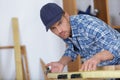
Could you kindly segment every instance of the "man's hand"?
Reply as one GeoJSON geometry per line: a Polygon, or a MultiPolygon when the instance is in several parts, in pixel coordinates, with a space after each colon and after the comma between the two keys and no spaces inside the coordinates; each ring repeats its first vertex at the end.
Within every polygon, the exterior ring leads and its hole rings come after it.
{"type": "Polygon", "coordinates": [[[80,70],[83,71],[89,71],[96,70],[97,66],[98,63],[99,65],[100,61],[100,60],[95,57],[93,57],[84,62],[80,70]]]}
{"type": "Polygon", "coordinates": [[[112,55],[109,51],[105,50],[103,51],[102,51],[98,53],[91,58],[84,62],[80,70],[83,71],[87,71],[96,70],[97,66],[100,62],[108,60],[112,60],[114,58],[113,53],[112,55]]]}
{"type": "Polygon", "coordinates": [[[51,72],[62,72],[64,68],[64,65],[58,62],[53,62],[49,63],[46,65],[51,67],[51,72]]]}
{"type": "Polygon", "coordinates": [[[71,61],[71,58],[67,56],[63,56],[58,62],[52,62],[47,64],[47,66],[51,66],[51,72],[62,72],[64,68],[67,64],[68,63],[71,61]]]}

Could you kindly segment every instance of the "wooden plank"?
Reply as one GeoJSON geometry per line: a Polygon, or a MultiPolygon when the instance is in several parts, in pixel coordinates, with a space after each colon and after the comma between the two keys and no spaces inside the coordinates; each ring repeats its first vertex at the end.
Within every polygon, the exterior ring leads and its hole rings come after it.
{"type": "Polygon", "coordinates": [[[9,49],[14,48],[14,46],[0,46],[0,49],[9,49]]]}
{"type": "Polygon", "coordinates": [[[45,80],[49,80],[48,79],[46,75],[46,72],[47,70],[44,62],[41,58],[40,60],[41,66],[43,71],[44,77],[45,80]]]}
{"type": "MultiPolygon", "coordinates": [[[[26,77],[26,72],[24,68],[24,59],[23,59],[22,60],[22,68],[23,76],[23,80],[27,80],[26,77]]],[[[23,57],[23,56],[22,54],[22,59],[23,57]]]]}
{"type": "Polygon", "coordinates": [[[25,73],[25,79],[23,80],[30,80],[30,76],[28,68],[28,63],[26,51],[26,47],[24,46],[22,46],[21,49],[23,56],[25,64],[24,75],[25,73]]]}
{"type": "Polygon", "coordinates": [[[120,70],[120,65],[114,65],[110,66],[102,66],[97,68],[97,70],[120,70]]]}
{"type": "Polygon", "coordinates": [[[116,29],[120,29],[120,26],[111,26],[116,29]]]}
{"type": "Polygon", "coordinates": [[[19,39],[20,41],[19,37],[19,33],[18,24],[18,19],[16,18],[12,18],[13,34],[14,38],[14,46],[15,58],[16,72],[16,80],[23,80],[23,74],[22,67],[21,54],[20,43],[19,39]]]}
{"type": "Polygon", "coordinates": [[[67,78],[65,79],[63,77],[63,80],[73,80],[73,79],[76,80],[84,80],[82,79],[89,80],[104,80],[110,78],[120,78],[120,65],[116,65],[108,66],[98,67],[97,69],[99,70],[93,71],[83,71],[73,72],[69,72],[55,73],[47,73],[46,75],[46,70],[47,72],[45,64],[42,60],[41,58],[40,62],[41,60],[41,64],[45,78],[45,80],[51,80],[49,79],[53,80],[56,79],[54,80],[58,79],[58,75],[59,76],[63,75],[61,76],[67,75],[67,78]],[[71,75],[81,75],[76,77],[80,77],[78,78],[71,78],[71,75]]]}
{"type": "Polygon", "coordinates": [[[43,60],[41,59],[40,58],[40,62],[44,76],[44,79],[47,80],[57,80],[55,79],[48,79],[47,75],[46,71],[47,73],[47,68],[43,60]]]}
{"type": "Polygon", "coordinates": [[[101,19],[105,22],[110,25],[110,18],[108,4],[108,0],[94,0],[94,7],[96,10],[97,8],[99,12],[97,16],[97,17],[101,19]]]}
{"type": "Polygon", "coordinates": [[[76,0],[63,0],[63,9],[67,12],[68,12],[69,15],[73,15],[78,13],[76,4],[76,0]]]}
{"type": "Polygon", "coordinates": [[[76,60],[72,62],[71,61],[68,65],[68,72],[72,72],[79,71],[80,67],[81,69],[82,62],[81,64],[81,59],[80,55],[78,55],[76,60]]]}
{"type": "MultiPolygon", "coordinates": [[[[10,49],[14,48],[14,46],[0,46],[0,49],[10,49]]],[[[23,47],[23,46],[24,45],[20,46],[23,47]]]]}
{"type": "MultiPolygon", "coordinates": [[[[110,70],[106,71],[100,70],[98,71],[92,71],[78,72],[73,72],[65,73],[67,72],[63,73],[49,73],[48,72],[47,77],[51,79],[54,78],[52,79],[57,79],[59,75],[67,75],[67,79],[72,79],[71,76],[72,75],[79,75],[82,77],[78,77],[83,79],[90,78],[120,78],[120,70],[116,70],[115,72],[114,70],[108,71],[110,70]]],[[[75,79],[77,78],[72,78],[75,79]]]]}

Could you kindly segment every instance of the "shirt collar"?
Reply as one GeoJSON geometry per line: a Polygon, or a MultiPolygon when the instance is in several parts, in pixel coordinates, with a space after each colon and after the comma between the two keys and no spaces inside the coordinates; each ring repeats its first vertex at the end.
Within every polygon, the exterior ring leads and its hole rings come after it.
{"type": "Polygon", "coordinates": [[[72,17],[71,15],[70,20],[71,32],[72,38],[73,38],[77,36],[78,36],[78,30],[76,29],[78,29],[76,25],[77,25],[76,20],[75,22],[75,17],[72,17]]]}

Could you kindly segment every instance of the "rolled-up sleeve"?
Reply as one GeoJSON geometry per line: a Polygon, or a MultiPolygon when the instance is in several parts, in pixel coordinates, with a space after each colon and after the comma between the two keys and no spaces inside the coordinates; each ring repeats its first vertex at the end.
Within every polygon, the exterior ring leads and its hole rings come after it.
{"type": "MultiPolygon", "coordinates": [[[[120,39],[119,39],[113,35],[111,35],[113,34],[108,32],[105,34],[104,32],[104,30],[100,35],[102,36],[100,37],[99,38],[97,42],[98,45],[99,43],[99,47],[104,48],[102,49],[109,51],[112,55],[113,53],[114,59],[109,62],[110,65],[115,64],[117,64],[118,59],[120,59],[120,39]],[[101,34],[104,33],[104,35],[101,34]]],[[[103,64],[105,63],[104,61],[103,64]]]]}
{"type": "Polygon", "coordinates": [[[112,65],[113,64],[117,64],[118,59],[120,59],[120,35],[119,37],[120,32],[119,34],[116,30],[113,29],[102,21],[101,21],[96,18],[90,20],[95,20],[97,21],[93,21],[86,31],[89,31],[90,35],[93,35],[94,37],[95,43],[97,48],[109,51],[112,55],[113,53],[114,59],[112,60],[103,62],[103,64],[106,64],[104,65],[108,64],[112,65]]]}

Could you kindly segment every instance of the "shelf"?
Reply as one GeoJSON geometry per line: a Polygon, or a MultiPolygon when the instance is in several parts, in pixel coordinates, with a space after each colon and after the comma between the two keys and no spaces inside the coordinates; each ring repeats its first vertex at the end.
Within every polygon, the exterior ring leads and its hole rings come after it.
{"type": "Polygon", "coordinates": [[[116,29],[120,29],[120,26],[111,26],[116,29]]]}

